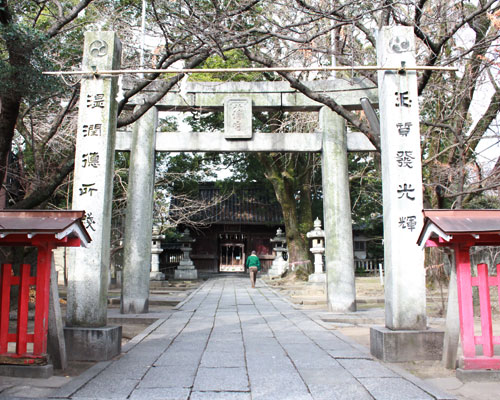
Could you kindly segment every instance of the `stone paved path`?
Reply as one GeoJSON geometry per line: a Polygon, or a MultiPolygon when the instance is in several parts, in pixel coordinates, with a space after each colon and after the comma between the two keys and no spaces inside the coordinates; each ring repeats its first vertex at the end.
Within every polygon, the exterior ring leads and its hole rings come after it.
{"type": "Polygon", "coordinates": [[[118,360],[98,364],[81,377],[58,390],[49,398],[96,399],[229,400],[243,400],[380,399],[452,399],[423,385],[409,375],[403,376],[384,366],[345,338],[325,328],[306,313],[296,309],[259,281],[257,289],[250,289],[248,279],[241,277],[222,277],[206,281],[170,318],[159,320],[145,333],[124,349],[125,353],[118,360]]]}

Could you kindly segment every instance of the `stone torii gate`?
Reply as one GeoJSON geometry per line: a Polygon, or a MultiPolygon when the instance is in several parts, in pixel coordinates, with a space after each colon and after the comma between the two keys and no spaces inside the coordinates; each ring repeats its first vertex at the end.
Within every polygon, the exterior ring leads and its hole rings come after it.
{"type": "MultiPolygon", "coordinates": [[[[144,267],[144,260],[149,260],[152,219],[152,182],[154,175],[154,151],[180,152],[321,152],[323,169],[324,216],[327,239],[326,261],[328,280],[328,303],[331,310],[340,311],[355,310],[355,296],[351,221],[347,161],[347,151],[375,151],[374,147],[364,135],[358,132],[346,134],[344,120],[328,108],[291,89],[287,82],[252,82],[202,83],[190,82],[184,87],[170,92],[134,124],[132,132],[122,131],[117,132],[115,150],[120,151],[131,151],[128,198],[124,238],[124,260],[121,311],[125,313],[139,313],[148,312],[149,274],[144,267]],[[252,111],[319,111],[319,131],[308,133],[274,133],[252,132],[252,111]],[[157,132],[157,111],[186,111],[190,110],[223,111],[225,118],[225,132],[157,132]]],[[[334,98],[337,102],[350,109],[361,109],[359,98],[367,97],[377,104],[377,93],[374,85],[361,82],[352,84],[344,80],[307,82],[313,90],[334,98]]],[[[157,85],[162,84],[154,82],[148,86],[145,93],[132,98],[132,105],[142,105],[147,95],[157,92],[157,85]]],[[[129,89],[126,81],[123,89],[129,89]]]]}
{"type": "MultiPolygon", "coordinates": [[[[79,327],[87,337],[79,342],[91,346],[97,330],[102,340],[116,340],[106,326],[106,307],[114,150],[131,152],[128,201],[124,239],[125,254],[121,309],[122,313],[143,313],[148,311],[149,281],[149,262],[151,258],[152,204],[155,151],[225,152],[238,151],[322,152],[322,163],[328,306],[331,311],[355,311],[355,294],[351,221],[347,161],[347,151],[374,151],[372,144],[360,133],[346,133],[344,120],[327,107],[290,88],[287,82],[190,83],[181,91],[170,91],[133,125],[132,132],[116,132],[117,76],[98,76],[91,72],[119,69],[120,45],[113,32],[87,32],[85,36],[83,68],[90,73],[82,79],[73,193],[73,208],[87,210],[86,227],[93,237],[92,250],[74,251],[69,270],[67,325],[75,332],[79,327]],[[251,125],[251,111],[266,111],[275,109],[290,111],[319,111],[319,132],[278,134],[253,132],[251,125]],[[185,111],[194,109],[225,112],[225,131],[216,133],[157,132],[158,111],[185,111]]],[[[381,89],[382,144],[384,183],[384,209],[387,197],[388,220],[384,214],[386,257],[394,266],[395,273],[387,272],[389,297],[386,301],[386,326],[393,330],[412,329],[425,329],[425,290],[422,255],[415,243],[420,225],[420,212],[422,208],[418,119],[418,103],[415,72],[399,74],[394,70],[379,74],[379,87],[383,84],[385,91],[381,89]],[[402,266],[408,270],[408,279],[412,286],[411,291],[401,290],[402,266]],[[404,178],[411,171],[411,180],[404,178]]],[[[367,98],[378,104],[377,87],[362,81],[329,80],[308,82],[307,86],[349,109],[360,109],[360,98],[367,98]]],[[[414,65],[413,35],[410,28],[398,27],[396,31],[385,28],[381,63],[394,66],[405,60],[408,66],[414,65]]],[[[154,82],[128,102],[131,106],[144,104],[145,96],[154,92],[158,82],[154,82]]]]}

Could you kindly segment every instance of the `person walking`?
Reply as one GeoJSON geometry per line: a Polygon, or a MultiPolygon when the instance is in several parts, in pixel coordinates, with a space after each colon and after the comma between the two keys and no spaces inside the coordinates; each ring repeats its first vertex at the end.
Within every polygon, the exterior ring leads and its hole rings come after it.
{"type": "Polygon", "coordinates": [[[261,270],[261,266],[260,261],[257,255],[256,256],[256,251],[252,251],[250,256],[247,258],[246,263],[246,267],[249,269],[250,277],[252,288],[255,288],[255,285],[257,277],[257,273],[261,270]]]}

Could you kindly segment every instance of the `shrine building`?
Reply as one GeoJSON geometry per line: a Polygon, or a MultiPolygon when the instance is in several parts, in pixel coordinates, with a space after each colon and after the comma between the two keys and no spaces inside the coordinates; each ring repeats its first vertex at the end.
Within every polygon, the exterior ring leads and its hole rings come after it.
{"type": "MultiPolygon", "coordinates": [[[[199,213],[196,219],[203,222],[204,226],[190,230],[190,234],[195,240],[191,257],[200,276],[217,273],[236,272],[245,272],[245,260],[252,250],[256,251],[262,263],[263,272],[267,272],[275,256],[273,252],[273,244],[270,240],[275,237],[278,228],[284,229],[283,216],[279,205],[273,196],[258,188],[250,188],[240,189],[225,197],[220,189],[210,185],[200,186],[199,195],[201,200],[208,204],[212,203],[216,204],[199,213]]],[[[166,254],[162,258],[168,257],[172,252],[167,244],[166,254]]],[[[185,227],[181,227],[181,232],[185,227]]]]}

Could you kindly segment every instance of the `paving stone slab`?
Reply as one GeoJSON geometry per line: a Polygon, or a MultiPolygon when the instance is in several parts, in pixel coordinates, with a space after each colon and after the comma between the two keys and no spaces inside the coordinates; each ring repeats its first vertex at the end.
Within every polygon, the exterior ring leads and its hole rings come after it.
{"type": "Polygon", "coordinates": [[[142,389],[147,388],[188,388],[192,387],[197,367],[196,365],[177,365],[175,366],[160,366],[151,368],[141,381],[138,387],[142,389]]]}
{"type": "Polygon", "coordinates": [[[242,326],[242,331],[244,336],[247,337],[260,337],[258,338],[267,337],[273,337],[275,336],[273,331],[266,325],[256,324],[252,324],[250,325],[246,325],[242,326]]]}
{"type": "Polygon", "coordinates": [[[316,385],[337,386],[344,384],[356,384],[357,380],[347,371],[338,365],[337,367],[331,367],[326,374],[324,368],[311,368],[299,369],[299,373],[304,381],[308,386],[312,385],[316,385]]]}
{"type": "Polygon", "coordinates": [[[343,341],[334,337],[330,338],[332,339],[326,340],[318,340],[312,339],[313,342],[317,345],[323,349],[327,351],[332,350],[351,349],[354,347],[347,343],[343,341]]]}
{"type": "Polygon", "coordinates": [[[170,345],[166,351],[166,352],[173,351],[182,351],[203,352],[206,346],[207,341],[188,341],[178,340],[180,341],[175,341],[170,345]]]}
{"type": "Polygon", "coordinates": [[[130,362],[128,358],[122,358],[113,363],[103,372],[107,375],[116,375],[114,379],[126,378],[131,379],[141,379],[153,364],[143,364],[136,362],[130,362]]]}
{"type": "Polygon", "coordinates": [[[248,338],[244,337],[244,345],[247,353],[259,353],[279,355],[285,355],[283,348],[278,341],[274,338],[262,338],[261,340],[253,338],[248,338]]]}
{"type": "Polygon", "coordinates": [[[306,336],[300,333],[293,334],[289,333],[285,333],[285,334],[278,332],[274,331],[274,334],[277,340],[282,344],[297,344],[308,345],[313,344],[312,340],[306,336]]]}
{"type": "Polygon", "coordinates": [[[183,347],[192,348],[194,345],[198,348],[203,348],[210,336],[209,334],[182,334],[177,337],[171,344],[168,348],[178,348],[183,347]]]}
{"type": "Polygon", "coordinates": [[[295,372],[295,369],[291,361],[288,357],[280,357],[270,356],[264,357],[260,356],[256,357],[249,356],[248,353],[246,358],[247,362],[247,367],[249,370],[257,370],[255,371],[266,370],[270,372],[268,373],[273,373],[274,371],[278,371],[290,368],[293,368],[293,372],[295,372]]]}
{"type": "Polygon", "coordinates": [[[226,352],[222,352],[206,351],[203,355],[201,361],[201,366],[204,367],[245,367],[246,365],[244,356],[242,352],[232,352],[228,351],[226,352]]]}
{"type": "Polygon", "coordinates": [[[190,400],[251,400],[251,394],[248,392],[233,392],[229,391],[223,392],[199,392],[193,391],[190,397],[190,400]]]}
{"type": "Polygon", "coordinates": [[[272,387],[266,386],[262,387],[257,385],[256,387],[252,387],[252,400],[313,400],[313,398],[309,392],[301,389],[297,390],[293,388],[284,389],[283,387],[272,387]]]}
{"type": "Polygon", "coordinates": [[[202,356],[202,351],[197,350],[193,351],[187,350],[171,350],[169,349],[157,359],[154,363],[155,366],[169,366],[192,365],[198,365],[202,356]]]}
{"type": "Polygon", "coordinates": [[[360,382],[376,400],[428,400],[435,399],[410,382],[400,377],[395,377],[393,378],[363,378],[359,379],[360,382]]]}
{"type": "Polygon", "coordinates": [[[314,400],[373,400],[373,398],[363,386],[359,383],[347,383],[332,385],[315,384],[308,385],[314,400]]]}
{"type": "Polygon", "coordinates": [[[223,332],[225,331],[220,329],[218,330],[214,329],[214,330],[210,336],[210,341],[224,341],[222,342],[231,341],[241,341],[243,340],[243,336],[241,332],[235,332],[231,333],[223,332]]]}
{"type": "Polygon", "coordinates": [[[271,368],[267,369],[259,368],[257,369],[249,367],[248,372],[250,380],[250,384],[252,389],[252,395],[261,388],[265,391],[281,392],[288,393],[309,393],[306,385],[297,371],[292,367],[286,367],[278,369],[271,368]]]}
{"type": "Polygon", "coordinates": [[[71,396],[72,399],[88,398],[101,399],[124,399],[130,394],[140,381],[135,379],[119,379],[113,378],[108,375],[101,374],[71,396]]]}
{"type": "Polygon", "coordinates": [[[248,376],[245,368],[240,367],[232,368],[212,368],[200,367],[195,380],[193,390],[200,391],[248,391],[249,389],[248,376]]]}
{"type": "Polygon", "coordinates": [[[130,400],[188,400],[190,393],[190,389],[184,388],[141,388],[133,391],[131,397],[130,395],[130,400]]]}
{"type": "Polygon", "coordinates": [[[214,352],[223,352],[227,351],[243,353],[244,351],[243,340],[236,340],[232,341],[209,341],[206,347],[205,351],[214,352]]]}
{"type": "Polygon", "coordinates": [[[360,359],[339,359],[338,362],[347,370],[354,376],[358,378],[387,377],[397,377],[398,375],[393,371],[374,360],[360,359]]]}

